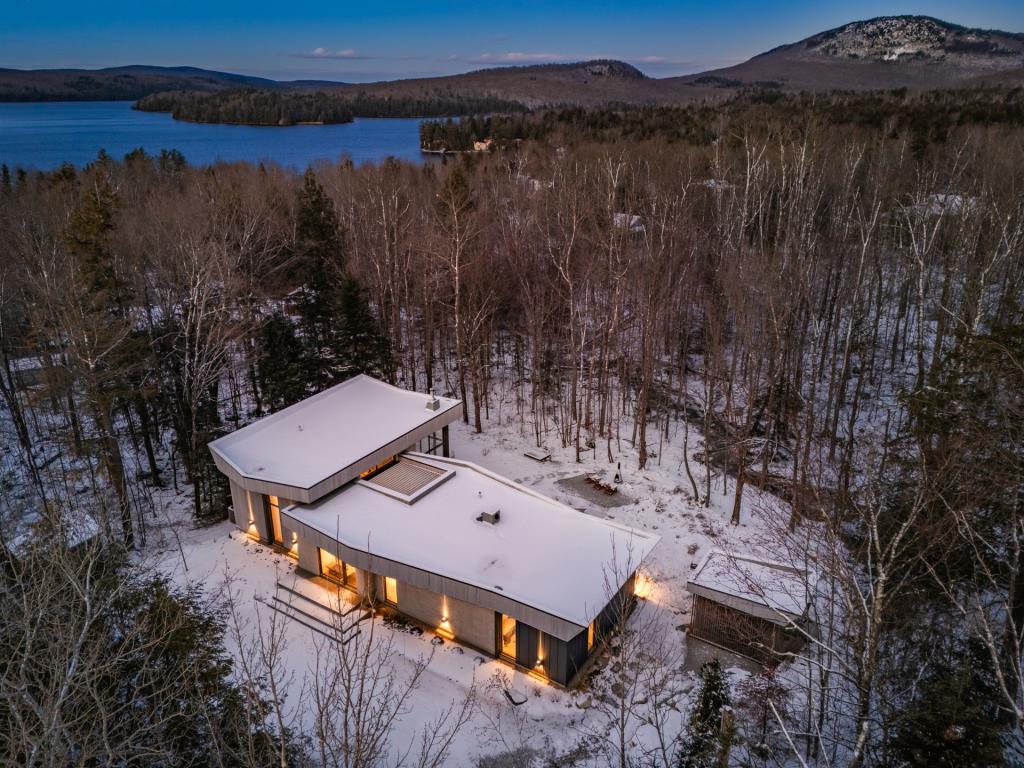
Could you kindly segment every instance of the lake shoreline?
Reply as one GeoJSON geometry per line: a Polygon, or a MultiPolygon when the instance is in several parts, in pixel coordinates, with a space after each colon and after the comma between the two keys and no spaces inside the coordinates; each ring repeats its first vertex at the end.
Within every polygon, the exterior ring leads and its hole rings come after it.
{"type": "Polygon", "coordinates": [[[167,114],[132,109],[134,101],[58,101],[0,102],[0,163],[14,169],[52,171],[66,162],[79,168],[95,160],[101,148],[117,160],[139,147],[152,156],[163,150],[178,150],[190,165],[207,165],[219,162],[269,163],[300,170],[319,162],[337,162],[348,159],[357,164],[378,163],[390,157],[418,164],[437,160],[420,152],[419,125],[423,118],[355,118],[352,122],[320,125],[249,125],[180,121],[167,114]]]}

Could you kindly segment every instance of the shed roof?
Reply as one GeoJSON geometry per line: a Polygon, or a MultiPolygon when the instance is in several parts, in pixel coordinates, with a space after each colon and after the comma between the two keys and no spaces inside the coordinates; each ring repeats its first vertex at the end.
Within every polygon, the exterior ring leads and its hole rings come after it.
{"type": "Polygon", "coordinates": [[[294,505],[284,513],[352,549],[391,560],[489,591],[585,628],[625,583],[657,543],[658,536],[582,513],[471,463],[413,453],[416,461],[451,472],[450,478],[411,504],[373,488],[371,483],[354,483],[310,505],[294,505]],[[500,521],[494,524],[477,519],[482,513],[500,511],[500,521]]]}
{"type": "Polygon", "coordinates": [[[365,375],[359,375],[210,443],[210,449],[245,478],[307,489],[344,470],[363,461],[373,453],[438,418],[446,424],[457,418],[458,400],[439,397],[436,411],[426,407],[431,395],[402,389],[365,375]]]}
{"type": "Polygon", "coordinates": [[[780,563],[728,553],[717,549],[709,552],[688,581],[687,588],[691,592],[777,623],[785,623],[785,617],[796,618],[804,615],[809,602],[809,575],[807,571],[780,563]]]}

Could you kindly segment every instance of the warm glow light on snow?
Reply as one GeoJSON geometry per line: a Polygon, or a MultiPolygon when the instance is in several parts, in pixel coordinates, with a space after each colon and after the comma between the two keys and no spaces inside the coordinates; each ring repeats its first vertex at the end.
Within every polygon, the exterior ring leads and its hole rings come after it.
{"type": "Polygon", "coordinates": [[[653,599],[656,591],[656,582],[640,569],[635,573],[634,588],[634,595],[642,599],[647,600],[653,599]]]}

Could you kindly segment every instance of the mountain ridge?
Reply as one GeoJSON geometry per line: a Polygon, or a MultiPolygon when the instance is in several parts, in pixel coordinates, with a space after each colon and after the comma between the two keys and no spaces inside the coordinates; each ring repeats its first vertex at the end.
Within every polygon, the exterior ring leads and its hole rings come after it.
{"type": "Polygon", "coordinates": [[[928,16],[880,16],[848,23],[769,50],[737,65],[676,78],[675,82],[695,84],[714,78],[739,88],[770,80],[783,89],[806,90],[920,88],[951,87],[989,76],[998,77],[1024,66],[1024,34],[968,27],[928,16]]]}
{"type": "Polygon", "coordinates": [[[93,70],[76,69],[0,70],[0,101],[133,99],[165,91],[212,92],[241,87],[292,90],[319,90],[339,96],[414,99],[446,97],[495,97],[529,107],[667,104],[719,97],[728,92],[750,87],[789,90],[867,90],[901,88],[935,88],[1024,82],[1024,33],[968,27],[929,16],[901,14],[854,21],[766,51],[736,65],[680,76],[654,79],[627,62],[609,59],[485,68],[455,75],[399,79],[357,84],[324,80],[282,81],[186,66],[166,67],[137,64],[93,70]]]}

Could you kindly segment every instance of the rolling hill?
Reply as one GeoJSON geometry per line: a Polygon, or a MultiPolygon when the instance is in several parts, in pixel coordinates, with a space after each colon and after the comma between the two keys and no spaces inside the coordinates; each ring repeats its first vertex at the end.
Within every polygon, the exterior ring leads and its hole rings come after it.
{"type": "Polygon", "coordinates": [[[277,87],[278,83],[268,79],[201,69],[193,67],[166,67],[134,65],[95,70],[75,69],[42,69],[30,70],[0,69],[0,101],[65,101],[134,100],[153,93],[171,90],[215,91],[235,87],[277,87]]]}
{"type": "Polygon", "coordinates": [[[612,104],[670,104],[724,96],[741,88],[762,87],[795,90],[931,89],[986,84],[1015,84],[1024,82],[1024,34],[968,28],[925,16],[888,16],[847,24],[768,51],[735,66],[679,77],[655,79],[623,61],[605,60],[485,69],[458,75],[353,84],[318,81],[284,82],[187,67],[128,66],[101,70],[0,70],[0,101],[135,99],[165,90],[211,92],[240,87],[324,92],[350,98],[418,100],[498,99],[532,108],[555,105],[596,106],[612,104]]]}
{"type": "Polygon", "coordinates": [[[493,96],[520,103],[529,108],[553,105],[570,105],[590,107],[612,104],[666,103],[675,100],[674,92],[681,89],[666,86],[667,81],[648,77],[637,68],[624,62],[612,60],[593,60],[575,63],[491,68],[453,76],[399,80],[356,85],[339,86],[332,90],[347,94],[364,93],[375,96],[425,98],[454,95],[493,96]]]}

